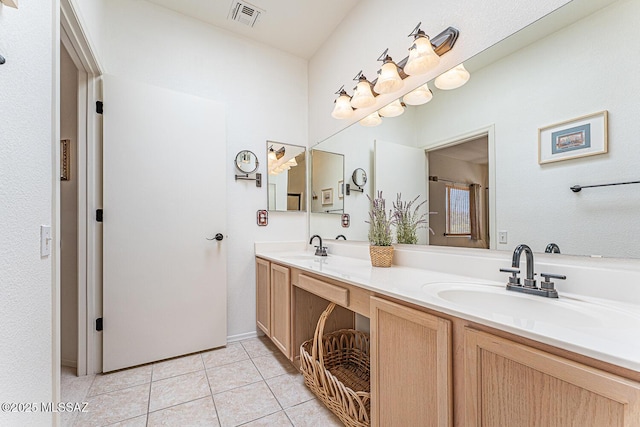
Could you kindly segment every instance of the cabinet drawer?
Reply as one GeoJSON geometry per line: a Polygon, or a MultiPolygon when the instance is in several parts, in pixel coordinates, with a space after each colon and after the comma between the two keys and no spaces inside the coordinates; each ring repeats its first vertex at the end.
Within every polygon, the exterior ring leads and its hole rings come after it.
{"type": "Polygon", "coordinates": [[[312,278],[300,273],[298,283],[295,285],[298,287],[344,307],[349,307],[349,290],[323,281],[312,278]]]}

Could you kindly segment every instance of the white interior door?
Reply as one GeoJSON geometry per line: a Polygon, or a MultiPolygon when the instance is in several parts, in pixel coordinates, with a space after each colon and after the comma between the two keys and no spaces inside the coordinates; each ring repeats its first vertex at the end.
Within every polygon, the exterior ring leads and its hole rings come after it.
{"type": "Polygon", "coordinates": [[[226,241],[206,240],[226,231],[226,149],[224,108],[218,103],[194,96],[133,82],[112,76],[104,76],[103,211],[103,368],[105,372],[226,345],[226,241]]]}
{"type": "MultiPolygon", "coordinates": [[[[420,194],[417,204],[428,199],[427,172],[427,162],[426,155],[423,149],[382,141],[376,140],[374,146],[374,186],[375,190],[374,197],[381,190],[386,201],[387,210],[392,209],[392,203],[396,201],[397,194],[401,193],[403,201],[410,201],[420,194]]],[[[418,232],[418,244],[428,244],[428,230],[422,227],[418,232]]],[[[428,210],[428,203],[422,208],[428,210]]]]}

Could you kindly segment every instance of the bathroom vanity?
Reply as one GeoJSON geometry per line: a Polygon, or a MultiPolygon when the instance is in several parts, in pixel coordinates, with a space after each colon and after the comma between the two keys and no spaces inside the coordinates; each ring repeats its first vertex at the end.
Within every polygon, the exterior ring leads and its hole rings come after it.
{"type": "Polygon", "coordinates": [[[508,265],[508,254],[494,254],[495,258],[433,252],[398,248],[395,257],[399,264],[388,269],[372,268],[366,256],[366,245],[333,243],[328,257],[316,257],[301,244],[264,244],[256,243],[257,325],[290,360],[298,364],[300,343],[312,337],[317,320],[330,301],[338,305],[325,327],[325,331],[356,327],[356,315],[370,319],[371,349],[371,419],[374,426],[432,425],[437,426],[503,426],[532,425],[631,426],[640,425],[640,311],[637,305],[585,295],[572,294],[559,287],[560,298],[556,300],[506,291],[504,283],[488,272],[498,265],[508,265]],[[473,277],[453,273],[439,259],[454,258],[448,264],[467,266],[453,271],[477,271],[473,277]],[[431,267],[416,268],[416,262],[430,258],[431,267]]]}

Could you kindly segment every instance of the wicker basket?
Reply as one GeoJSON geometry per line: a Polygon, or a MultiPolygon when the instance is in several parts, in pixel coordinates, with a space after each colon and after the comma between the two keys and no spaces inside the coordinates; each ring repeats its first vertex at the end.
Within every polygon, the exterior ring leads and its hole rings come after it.
{"type": "Polygon", "coordinates": [[[301,370],[303,374],[305,383],[318,398],[348,427],[366,427],[370,425],[369,341],[369,335],[363,332],[349,329],[340,330],[323,335],[326,320],[335,307],[335,303],[330,303],[319,319],[313,339],[305,341],[301,346],[301,370]]]}
{"type": "Polygon", "coordinates": [[[377,267],[391,267],[392,263],[394,247],[392,246],[378,246],[370,245],[370,255],[372,266],[377,267]]]}

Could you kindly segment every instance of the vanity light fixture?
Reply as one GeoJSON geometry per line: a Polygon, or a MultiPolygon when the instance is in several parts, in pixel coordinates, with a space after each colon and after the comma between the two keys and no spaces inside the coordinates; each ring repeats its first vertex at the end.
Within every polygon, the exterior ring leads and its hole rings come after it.
{"type": "Polygon", "coordinates": [[[352,79],[358,82],[354,90],[354,94],[351,100],[351,106],[354,108],[366,108],[372,106],[376,101],[374,96],[372,92],[372,85],[362,73],[362,70],[352,79]]]}
{"type": "Polygon", "coordinates": [[[348,119],[354,115],[354,111],[352,107],[350,102],[351,98],[344,89],[343,85],[336,93],[338,97],[335,101],[335,105],[333,110],[331,114],[333,118],[340,119],[348,119]]]}
{"type": "Polygon", "coordinates": [[[382,119],[377,111],[375,111],[359,121],[359,123],[363,126],[370,127],[374,127],[379,125],[382,121],[382,119]]]}
{"type": "MultiPolygon", "coordinates": [[[[451,50],[455,45],[460,32],[454,27],[449,27],[430,39],[420,28],[419,22],[409,36],[414,36],[414,42],[409,49],[409,55],[396,64],[388,54],[387,48],[377,60],[383,62],[381,69],[378,72],[378,78],[372,82],[368,81],[361,71],[353,78],[359,82],[354,89],[354,94],[353,98],[348,95],[342,86],[338,92],[332,116],[338,119],[350,119],[354,114],[354,109],[375,106],[377,95],[398,92],[404,85],[403,79],[409,76],[424,73],[437,66],[440,61],[440,57],[451,50]],[[370,90],[373,84],[373,92],[370,90]]],[[[406,95],[407,105],[419,105],[428,102],[432,96],[431,91],[425,87],[425,89],[418,88],[412,93],[406,95]]],[[[375,126],[381,123],[380,115],[373,113],[359,121],[363,126],[375,126]]]]}
{"type": "Polygon", "coordinates": [[[470,78],[470,74],[465,68],[463,62],[457,66],[447,71],[439,76],[435,79],[434,83],[436,87],[442,90],[450,90],[458,88],[465,84],[470,78]]]}
{"type": "Polygon", "coordinates": [[[423,84],[425,85],[420,86],[412,91],[403,96],[403,101],[405,104],[414,106],[421,105],[428,103],[433,97],[433,92],[429,89],[427,84],[423,84]]]}
{"type": "Polygon", "coordinates": [[[421,23],[420,21],[408,37],[414,36],[414,42],[409,49],[409,55],[406,63],[403,68],[404,72],[408,75],[418,75],[426,73],[437,66],[440,62],[440,56],[436,54],[429,38],[420,28],[421,23]]]}
{"type": "Polygon", "coordinates": [[[379,115],[383,117],[395,117],[399,116],[403,113],[405,109],[405,105],[401,103],[399,99],[396,100],[378,110],[379,115]]]}
{"type": "Polygon", "coordinates": [[[380,73],[374,86],[374,91],[379,94],[386,94],[395,92],[401,89],[405,85],[399,74],[397,65],[387,53],[389,49],[386,49],[377,60],[384,62],[378,73],[380,73]]]}

